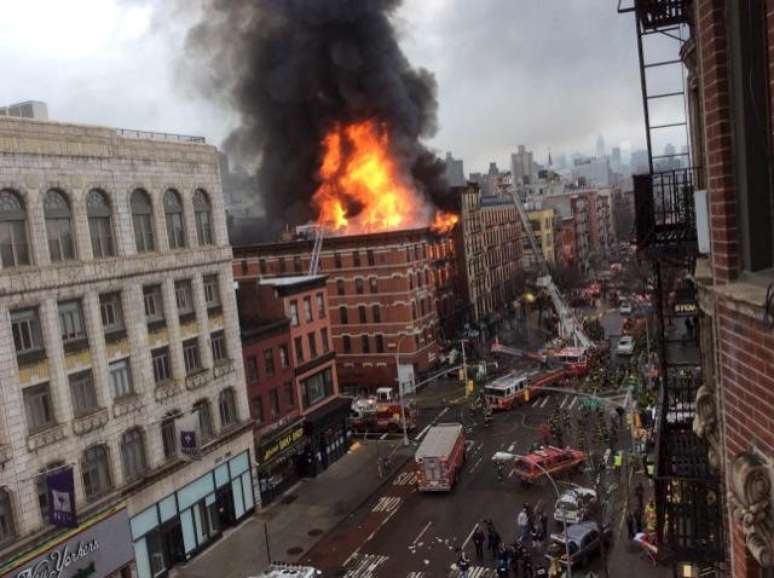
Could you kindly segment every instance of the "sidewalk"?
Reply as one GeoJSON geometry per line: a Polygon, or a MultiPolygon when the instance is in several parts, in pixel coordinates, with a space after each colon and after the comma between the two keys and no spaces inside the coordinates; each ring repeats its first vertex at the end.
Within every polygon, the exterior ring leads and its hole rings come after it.
{"type": "Polygon", "coordinates": [[[303,480],[268,507],[222,537],[218,542],[186,564],[172,569],[169,575],[173,578],[243,578],[256,575],[269,564],[266,548],[265,528],[268,527],[271,559],[275,561],[295,562],[325,534],[376,492],[389,478],[380,479],[377,475],[377,456],[395,451],[392,461],[392,473],[413,455],[414,448],[401,448],[399,440],[375,441],[355,442],[350,452],[317,477],[303,480]]]}

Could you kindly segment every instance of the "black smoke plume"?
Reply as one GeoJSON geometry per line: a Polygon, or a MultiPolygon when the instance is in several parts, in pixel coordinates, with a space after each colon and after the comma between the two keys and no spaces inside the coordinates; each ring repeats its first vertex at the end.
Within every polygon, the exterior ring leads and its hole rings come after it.
{"type": "Polygon", "coordinates": [[[436,131],[436,81],[428,70],[413,68],[401,51],[390,19],[401,0],[206,0],[203,18],[189,33],[186,44],[195,63],[206,62],[206,90],[226,97],[239,116],[240,125],[228,138],[224,146],[231,157],[243,163],[257,162],[259,194],[270,221],[300,223],[314,217],[310,200],[316,188],[322,137],[335,123],[376,119],[387,123],[395,156],[431,201],[446,192],[442,163],[420,143],[420,138],[430,136],[436,131]]]}

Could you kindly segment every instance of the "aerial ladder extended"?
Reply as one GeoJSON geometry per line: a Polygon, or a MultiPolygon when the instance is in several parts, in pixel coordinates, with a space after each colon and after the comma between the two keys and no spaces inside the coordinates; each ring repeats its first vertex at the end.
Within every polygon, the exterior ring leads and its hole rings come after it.
{"type": "Polygon", "coordinates": [[[317,225],[313,228],[315,229],[314,244],[310,262],[308,274],[311,276],[317,275],[319,270],[319,264],[324,233],[324,229],[321,225],[317,225]]]}
{"type": "Polygon", "coordinates": [[[540,275],[537,280],[538,287],[544,289],[550,298],[559,318],[559,335],[562,339],[575,341],[584,351],[594,347],[593,343],[583,330],[573,311],[565,302],[558,288],[553,281],[549,267],[542,250],[538,246],[525,208],[517,191],[511,191],[522,225],[527,237],[539,268],[540,275]]]}

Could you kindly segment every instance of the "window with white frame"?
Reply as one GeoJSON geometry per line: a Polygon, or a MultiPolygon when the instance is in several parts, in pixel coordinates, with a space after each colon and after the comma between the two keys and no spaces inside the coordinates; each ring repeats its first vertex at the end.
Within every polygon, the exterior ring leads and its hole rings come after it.
{"type": "Polygon", "coordinates": [[[168,190],[165,194],[163,199],[165,215],[168,240],[170,249],[178,249],[186,246],[183,210],[182,202],[178,193],[173,190],[168,190]]]}
{"type": "Polygon", "coordinates": [[[318,319],[323,319],[326,317],[325,302],[324,293],[320,292],[316,294],[316,300],[318,315],[318,319]]]}
{"type": "Polygon", "coordinates": [[[196,372],[201,369],[201,364],[198,339],[194,338],[183,342],[183,351],[186,374],[189,375],[196,372]]]}
{"type": "Polygon", "coordinates": [[[106,335],[124,332],[125,330],[123,311],[120,292],[114,292],[100,295],[100,305],[101,317],[104,331],[106,335]]]}
{"type": "Polygon", "coordinates": [[[112,486],[107,448],[103,445],[96,445],[84,451],[81,467],[84,492],[87,500],[94,500],[100,498],[109,492],[112,486]]]}
{"type": "Polygon", "coordinates": [[[310,323],[313,319],[311,297],[307,295],[303,300],[305,316],[305,321],[310,323]]]}
{"type": "Polygon", "coordinates": [[[290,311],[291,325],[296,326],[300,325],[299,324],[298,304],[295,300],[290,302],[290,311]]]}
{"type": "Polygon", "coordinates": [[[98,409],[98,405],[92,370],[88,370],[69,376],[69,382],[73,411],[76,417],[87,415],[92,413],[98,409]]]}
{"type": "Polygon", "coordinates": [[[160,385],[170,380],[171,378],[171,371],[169,353],[169,347],[163,347],[153,350],[152,351],[152,364],[155,384],[160,385]]]}
{"type": "Polygon", "coordinates": [[[194,315],[194,308],[192,286],[190,280],[175,281],[175,293],[179,317],[194,315]]]}
{"type": "Polygon", "coordinates": [[[110,203],[106,194],[102,191],[96,189],[89,192],[86,199],[87,211],[92,248],[94,258],[103,258],[115,256],[115,246],[113,238],[112,219],[112,211],[110,203]]]}
{"type": "Polygon", "coordinates": [[[176,431],[175,424],[176,419],[181,416],[181,412],[178,410],[172,410],[165,415],[160,425],[164,457],[168,459],[177,455],[176,431]]]}
{"type": "Polygon", "coordinates": [[[160,285],[144,286],[143,288],[144,306],[147,323],[155,323],[164,321],[165,318],[163,302],[162,290],[160,285]]]}
{"type": "Polygon", "coordinates": [[[135,427],[125,432],[122,437],[121,442],[121,453],[124,477],[127,482],[131,482],[142,478],[147,469],[147,465],[144,438],[144,434],[141,428],[135,427]]]}
{"type": "Polygon", "coordinates": [[[48,382],[23,389],[23,395],[29,433],[35,433],[46,429],[55,425],[53,406],[48,382]]]}
{"type": "Polygon", "coordinates": [[[60,325],[62,340],[65,345],[81,342],[87,338],[86,330],[82,310],[81,303],[78,299],[77,301],[60,302],[58,306],[60,325]]]}
{"type": "Polygon", "coordinates": [[[51,190],[46,193],[44,201],[44,210],[50,258],[52,262],[60,262],[74,259],[76,255],[75,248],[75,242],[72,227],[71,207],[67,198],[61,191],[51,190]]]}
{"type": "Polygon", "coordinates": [[[218,275],[209,275],[204,277],[203,282],[205,299],[208,310],[214,308],[221,306],[220,294],[218,280],[218,275]]]}
{"type": "Polygon", "coordinates": [[[133,394],[133,388],[129,358],[117,361],[109,364],[109,374],[112,392],[114,399],[120,399],[129,396],[133,394]]]}
{"type": "Polygon", "coordinates": [[[153,212],[151,199],[145,190],[136,190],[132,193],[131,200],[131,209],[136,249],[137,253],[142,253],[153,252],[155,249],[155,242],[153,228],[153,212]]]}
{"type": "Polygon", "coordinates": [[[37,308],[27,308],[16,310],[11,312],[11,319],[12,331],[16,353],[20,355],[41,351],[44,349],[39,316],[37,308]]]}
{"type": "Polygon", "coordinates": [[[31,264],[27,228],[27,216],[25,207],[21,196],[12,190],[4,189],[0,191],[0,255],[3,268],[9,268],[31,264]]]}

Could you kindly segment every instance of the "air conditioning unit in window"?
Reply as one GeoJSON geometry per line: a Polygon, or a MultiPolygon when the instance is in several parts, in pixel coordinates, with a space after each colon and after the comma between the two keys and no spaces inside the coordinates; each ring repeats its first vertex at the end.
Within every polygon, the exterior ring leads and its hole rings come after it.
{"type": "Polygon", "coordinates": [[[698,250],[700,254],[710,254],[710,233],[709,220],[708,199],[706,190],[694,190],[694,198],[697,238],[698,250]]]}

